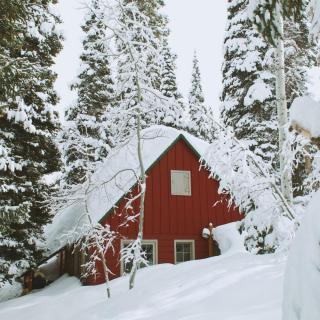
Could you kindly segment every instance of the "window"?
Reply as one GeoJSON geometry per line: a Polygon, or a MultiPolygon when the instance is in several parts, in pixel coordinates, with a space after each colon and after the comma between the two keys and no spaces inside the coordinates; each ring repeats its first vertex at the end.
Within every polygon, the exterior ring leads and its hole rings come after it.
{"type": "Polygon", "coordinates": [[[175,262],[176,264],[187,261],[194,260],[195,258],[195,253],[194,240],[175,240],[174,244],[175,248],[175,262]]]}
{"type": "Polygon", "coordinates": [[[191,172],[189,171],[175,170],[171,170],[171,195],[190,196],[191,196],[191,172]]]}
{"type": "MultiPolygon", "coordinates": [[[[153,265],[157,263],[157,240],[143,240],[142,243],[142,248],[145,253],[146,257],[146,261],[147,260],[149,265],[153,265]]],[[[125,262],[121,260],[121,274],[126,274],[130,273],[132,266],[132,262],[123,263],[125,262]]],[[[131,240],[122,240],[121,245],[121,249],[122,249],[128,246],[131,242],[131,240]]],[[[146,267],[143,265],[141,265],[141,268],[146,267]]]]}

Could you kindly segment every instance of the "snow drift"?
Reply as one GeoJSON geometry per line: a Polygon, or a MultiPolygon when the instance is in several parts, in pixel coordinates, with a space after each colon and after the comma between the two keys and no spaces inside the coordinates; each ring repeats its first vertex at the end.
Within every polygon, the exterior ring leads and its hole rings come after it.
{"type": "Polygon", "coordinates": [[[286,269],[284,296],[284,320],[319,320],[320,318],[320,231],[320,190],[310,203],[301,226],[292,245],[286,269]]]}
{"type": "Polygon", "coordinates": [[[284,264],[284,260],[275,255],[254,256],[244,252],[240,237],[236,229],[237,225],[234,223],[216,228],[214,232],[224,254],[220,256],[201,260],[196,260],[176,265],[165,264],[153,266],[139,270],[135,288],[128,291],[128,276],[122,277],[111,281],[112,293],[111,299],[107,300],[104,285],[89,287],[82,287],[77,279],[65,276],[42,291],[35,292],[23,297],[0,304],[0,320],[22,320],[26,319],[41,320],[89,320],[148,320],[205,320],[209,319],[242,320],[281,320],[282,279],[284,264]]]}

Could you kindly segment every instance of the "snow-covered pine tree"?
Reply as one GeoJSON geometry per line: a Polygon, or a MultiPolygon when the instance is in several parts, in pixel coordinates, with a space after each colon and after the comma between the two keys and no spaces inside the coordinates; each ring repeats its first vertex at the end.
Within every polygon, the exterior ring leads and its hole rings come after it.
{"type": "Polygon", "coordinates": [[[193,59],[193,67],[192,72],[191,87],[189,95],[189,113],[190,117],[188,125],[188,131],[196,136],[200,137],[209,142],[213,140],[214,134],[214,127],[212,121],[213,117],[212,110],[206,106],[201,83],[201,77],[198,58],[195,51],[193,59]]]}
{"type": "MultiPolygon", "coordinates": [[[[222,119],[224,124],[231,127],[238,139],[245,140],[253,151],[267,161],[272,161],[275,168],[277,167],[278,141],[277,125],[275,71],[276,64],[275,49],[272,45],[267,43],[255,28],[248,14],[248,8],[249,0],[230,0],[228,8],[228,24],[225,39],[225,58],[223,69],[224,78],[222,97],[222,119]]],[[[308,41],[307,22],[304,14],[299,22],[285,21],[284,31],[286,85],[286,96],[289,107],[295,97],[302,96],[306,93],[307,73],[307,68],[312,66],[315,61],[315,45],[308,41]]]]}
{"type": "Polygon", "coordinates": [[[59,19],[55,14],[52,5],[57,2],[52,0],[34,1],[1,1],[1,26],[5,26],[5,36],[0,39],[0,52],[5,54],[8,58],[5,70],[1,67],[1,87],[6,89],[0,92],[1,113],[0,120],[1,159],[0,172],[1,179],[0,202],[0,285],[11,280],[29,267],[33,267],[43,258],[44,250],[41,245],[43,240],[43,228],[51,219],[50,209],[44,205],[50,190],[45,181],[44,176],[58,170],[60,166],[58,150],[54,142],[54,136],[59,127],[58,114],[53,108],[58,99],[53,87],[56,76],[51,69],[55,57],[61,49],[61,37],[56,28],[59,19]],[[2,72],[6,72],[4,77],[2,72]]]}
{"type": "Polygon", "coordinates": [[[172,127],[183,128],[187,125],[183,121],[186,109],[183,100],[182,96],[178,89],[176,75],[176,61],[177,57],[170,49],[168,40],[169,32],[163,36],[161,47],[161,57],[164,62],[161,70],[160,77],[160,87],[158,88],[162,94],[166,97],[171,100],[171,105],[170,109],[173,116],[162,123],[165,125],[168,125],[172,127]]]}
{"type": "MultiPolygon", "coordinates": [[[[284,14],[287,10],[285,2],[278,6],[275,6],[274,19],[273,23],[276,31],[272,39],[267,35],[263,33],[266,39],[270,44],[270,48],[267,54],[270,61],[274,60],[270,69],[276,77],[277,113],[279,138],[279,163],[280,169],[279,171],[282,190],[288,200],[292,199],[292,174],[288,168],[294,164],[289,164],[286,155],[291,150],[285,151],[285,149],[293,147],[287,145],[288,135],[286,131],[286,127],[288,123],[288,109],[295,98],[305,95],[307,90],[307,69],[313,66],[316,60],[316,49],[315,42],[309,39],[306,5],[303,5],[299,10],[299,19],[291,20],[284,14]],[[275,43],[275,47],[271,46],[275,43]]],[[[303,176],[302,171],[298,169],[293,173],[295,182],[294,189],[301,189],[300,187],[303,183],[303,176]]]]}
{"type": "MultiPolygon", "coordinates": [[[[247,10],[249,1],[243,0],[229,0],[229,22],[225,42],[225,60],[223,68],[224,77],[222,116],[224,124],[231,127],[238,138],[272,167],[275,173],[282,173],[282,183],[287,186],[282,189],[287,199],[291,200],[290,173],[284,172],[284,168],[288,168],[283,157],[284,153],[279,153],[278,140],[278,131],[281,131],[281,140],[283,145],[286,120],[279,125],[278,115],[281,108],[277,110],[276,106],[280,98],[276,99],[276,85],[275,76],[280,64],[278,58],[277,49],[265,41],[262,36],[255,29],[247,10]],[[279,170],[279,162],[283,164],[279,170]]],[[[306,88],[306,68],[312,65],[315,56],[313,45],[308,43],[308,34],[306,30],[306,19],[301,19],[298,23],[286,22],[284,33],[284,44],[286,80],[286,90],[284,96],[289,106],[295,97],[304,95],[306,88]]],[[[280,113],[286,117],[287,104],[285,103],[285,111],[280,113]]]]}
{"type": "Polygon", "coordinates": [[[284,36],[285,58],[286,91],[287,105],[289,109],[295,98],[303,96],[307,93],[308,75],[308,68],[312,67],[316,64],[317,48],[316,44],[313,40],[309,38],[308,27],[307,13],[303,11],[300,19],[297,23],[286,18],[284,22],[284,36]]]}
{"type": "Polygon", "coordinates": [[[228,21],[225,38],[224,47],[225,55],[223,67],[223,89],[221,97],[222,102],[221,115],[222,121],[227,127],[231,127],[236,137],[244,142],[249,146],[251,150],[268,162],[275,162],[275,158],[277,153],[277,134],[275,104],[275,94],[274,77],[270,72],[266,70],[266,54],[270,48],[259,33],[255,29],[247,13],[248,0],[229,0],[228,7],[228,21]]]}
{"type": "Polygon", "coordinates": [[[81,61],[81,71],[76,82],[72,85],[72,89],[77,91],[78,97],[74,105],[68,108],[66,112],[66,120],[61,141],[65,164],[63,181],[62,186],[78,184],[83,183],[86,178],[86,172],[94,170],[95,165],[103,160],[106,156],[112,144],[110,134],[107,130],[104,117],[107,109],[112,107],[115,102],[114,86],[109,58],[110,54],[104,43],[106,36],[106,27],[102,22],[104,18],[104,12],[101,8],[101,0],[92,0],[87,13],[85,17],[85,21],[82,27],[85,37],[82,44],[83,50],[80,57],[81,61]]]}
{"type": "MultiPolygon", "coordinates": [[[[308,81],[308,69],[316,64],[316,44],[313,40],[309,38],[308,27],[308,23],[305,11],[301,13],[301,19],[297,22],[286,19],[284,22],[285,67],[286,87],[285,85],[287,104],[287,109],[290,109],[294,99],[306,95],[308,91],[307,85],[308,81]]],[[[291,164],[292,170],[292,178],[293,196],[302,195],[308,192],[303,186],[307,177],[305,169],[302,165],[296,165],[299,161],[299,157],[303,157],[301,154],[297,154],[298,159],[291,164]]]]}
{"type": "Polygon", "coordinates": [[[279,35],[279,26],[277,22],[277,8],[279,8],[281,15],[292,21],[299,22],[304,17],[306,11],[310,23],[309,32],[312,38],[315,39],[319,38],[320,34],[320,2],[317,0],[296,0],[292,1],[282,0],[249,0],[249,14],[259,31],[268,42],[274,44],[279,35]]]}
{"type": "Polygon", "coordinates": [[[176,61],[177,57],[172,51],[169,45],[168,38],[170,34],[170,31],[168,27],[168,17],[161,12],[165,4],[163,0],[126,0],[129,2],[135,2],[140,11],[147,17],[149,18],[149,24],[152,29],[154,33],[160,41],[161,49],[161,56],[164,61],[162,71],[159,75],[155,85],[157,90],[160,90],[164,96],[171,98],[173,97],[177,100],[181,99],[182,97],[178,90],[176,76],[176,61]]]}
{"type": "Polygon", "coordinates": [[[143,118],[143,127],[152,125],[156,123],[178,128],[184,127],[182,120],[185,109],[181,95],[178,90],[176,76],[176,55],[173,54],[168,42],[170,31],[168,27],[168,18],[160,11],[164,6],[164,0],[126,0],[127,3],[132,2],[136,4],[140,11],[142,13],[149,19],[148,23],[154,34],[158,40],[158,46],[160,46],[157,50],[161,47],[159,58],[159,65],[162,68],[157,70],[150,69],[150,73],[156,72],[156,76],[154,79],[153,86],[155,90],[159,90],[168,101],[170,101],[170,108],[165,112],[154,109],[154,114],[151,112],[143,118]],[[156,117],[155,113],[159,114],[156,117]]]}

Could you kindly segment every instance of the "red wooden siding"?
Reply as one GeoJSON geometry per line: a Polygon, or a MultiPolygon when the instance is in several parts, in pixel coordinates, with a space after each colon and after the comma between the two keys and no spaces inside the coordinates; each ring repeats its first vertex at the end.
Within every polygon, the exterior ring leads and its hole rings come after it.
{"type": "MultiPolygon", "coordinates": [[[[226,200],[214,206],[216,202],[221,200],[221,195],[218,194],[218,181],[208,178],[208,171],[203,169],[199,171],[199,158],[183,139],[179,139],[169,150],[148,172],[145,206],[144,237],[145,240],[158,240],[158,263],[174,263],[174,239],[181,239],[195,240],[195,258],[198,259],[208,257],[208,241],[202,238],[202,229],[208,226],[211,221],[216,226],[243,219],[237,208],[228,211],[226,200]],[[191,171],[191,196],[171,196],[171,170],[186,170],[191,171]]],[[[123,219],[119,214],[123,208],[126,200],[122,200],[115,214],[109,215],[103,223],[109,223],[113,230],[119,230],[121,235],[129,239],[135,239],[137,235],[138,222],[132,224],[128,227],[119,229],[118,227],[123,219]]],[[[107,258],[109,267],[116,277],[120,275],[120,265],[119,260],[120,240],[118,240],[115,245],[116,252],[114,256],[110,254],[107,258]]],[[[138,202],[133,210],[138,211],[138,202]]],[[[102,279],[96,279],[94,283],[101,282],[102,279]]]]}

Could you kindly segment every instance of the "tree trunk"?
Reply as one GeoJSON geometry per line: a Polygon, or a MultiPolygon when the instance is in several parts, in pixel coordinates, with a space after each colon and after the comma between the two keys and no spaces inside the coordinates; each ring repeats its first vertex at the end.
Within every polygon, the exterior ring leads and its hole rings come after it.
{"type": "MultiPolygon", "coordinates": [[[[141,190],[140,203],[139,226],[138,235],[137,239],[140,240],[140,244],[142,243],[143,235],[144,213],[145,192],[146,188],[146,177],[143,160],[142,156],[141,135],[141,115],[139,111],[137,118],[137,140],[138,145],[137,146],[137,150],[140,168],[140,184],[141,190]]],[[[130,276],[129,285],[129,289],[132,289],[134,287],[134,283],[137,270],[137,268],[140,266],[135,262],[134,261],[130,276]]],[[[141,99],[141,91],[140,86],[138,81],[138,102],[140,105],[141,99]]]]}
{"type": "Polygon", "coordinates": [[[107,296],[109,298],[111,298],[111,291],[109,283],[108,270],[105,260],[105,256],[104,256],[103,252],[100,252],[100,256],[103,267],[104,272],[105,284],[106,284],[107,296]]]}
{"type": "Polygon", "coordinates": [[[283,38],[284,34],[283,19],[280,7],[278,4],[276,11],[276,20],[280,36],[277,40],[276,53],[276,87],[277,109],[278,122],[279,138],[279,156],[280,166],[281,186],[281,190],[288,203],[292,205],[292,182],[291,171],[286,161],[286,154],[285,145],[287,138],[286,130],[286,126],[288,123],[288,115],[286,95],[285,72],[284,44],[283,38]]]}

